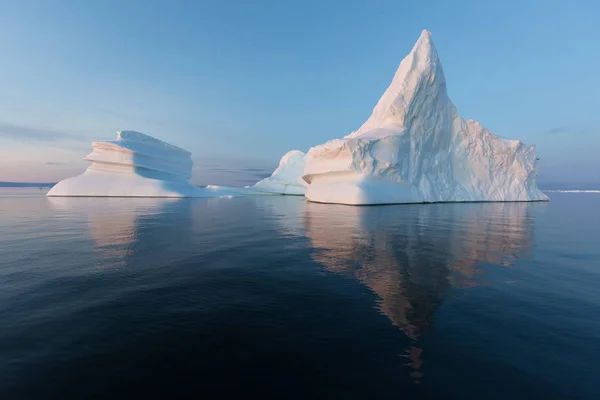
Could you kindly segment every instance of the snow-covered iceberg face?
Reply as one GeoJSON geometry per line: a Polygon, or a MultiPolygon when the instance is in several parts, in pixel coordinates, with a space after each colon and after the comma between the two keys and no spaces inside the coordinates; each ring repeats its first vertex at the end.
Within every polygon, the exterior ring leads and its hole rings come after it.
{"type": "Polygon", "coordinates": [[[193,164],[190,152],[144,134],[133,131],[122,131],[117,133],[117,140],[92,143],[93,151],[84,159],[92,163],[85,172],[80,175],[60,181],[48,192],[47,196],[150,197],[219,197],[219,194],[196,187],[188,182],[193,164]]]}
{"type": "Polygon", "coordinates": [[[378,102],[368,120],[356,131],[346,137],[377,138],[397,134],[410,127],[414,129],[431,127],[448,128],[445,124],[451,123],[448,113],[452,111],[448,106],[450,102],[447,96],[446,82],[441,63],[431,40],[431,33],[425,30],[422,34],[410,53],[402,60],[392,81],[378,102]]]}
{"type": "Polygon", "coordinates": [[[93,151],[84,159],[93,163],[88,169],[95,171],[134,173],[148,178],[175,181],[186,181],[190,179],[193,164],[190,152],[141,133],[132,131],[122,131],[117,133],[117,139],[113,141],[92,143],[93,151]]]}
{"type": "Polygon", "coordinates": [[[362,204],[468,201],[532,201],[549,199],[536,186],[537,175],[535,149],[516,140],[508,140],[497,137],[476,122],[462,119],[447,95],[445,79],[440,61],[428,31],[424,31],[409,55],[402,61],[391,83],[375,107],[371,116],[358,130],[341,139],[336,139],[310,149],[305,158],[305,168],[303,178],[309,185],[305,196],[312,201],[329,203],[362,204]]]}
{"type": "Polygon", "coordinates": [[[302,178],[304,173],[305,163],[304,159],[305,155],[302,151],[292,150],[285,154],[281,159],[278,167],[270,177],[261,180],[250,188],[262,192],[275,193],[293,195],[305,195],[307,183],[302,178]]]}

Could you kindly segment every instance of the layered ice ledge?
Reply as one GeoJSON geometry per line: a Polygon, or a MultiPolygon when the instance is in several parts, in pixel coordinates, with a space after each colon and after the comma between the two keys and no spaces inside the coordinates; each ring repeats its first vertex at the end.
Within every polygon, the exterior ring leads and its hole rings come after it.
{"type": "Polygon", "coordinates": [[[117,133],[117,140],[92,143],[93,151],[84,159],[93,163],[80,175],[60,181],[48,192],[47,196],[83,196],[114,197],[219,197],[215,192],[197,187],[189,183],[193,164],[190,152],[144,134],[133,131],[122,131],[117,133]]]}

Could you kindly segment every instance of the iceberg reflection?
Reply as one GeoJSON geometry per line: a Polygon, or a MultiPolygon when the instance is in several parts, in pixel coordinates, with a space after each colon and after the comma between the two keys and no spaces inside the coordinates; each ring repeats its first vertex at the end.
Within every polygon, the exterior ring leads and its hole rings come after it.
{"type": "Polygon", "coordinates": [[[404,355],[411,360],[415,380],[421,377],[422,351],[418,344],[420,335],[432,326],[436,310],[452,288],[486,284],[482,277],[483,265],[491,263],[509,266],[518,258],[526,256],[531,247],[535,221],[531,210],[544,205],[537,203],[493,203],[414,205],[373,207],[354,207],[307,203],[306,208],[306,234],[314,246],[313,259],[331,271],[352,275],[372,290],[380,299],[378,309],[413,342],[404,355]]]}
{"type": "MultiPolygon", "coordinates": [[[[174,226],[173,232],[179,232],[176,236],[189,234],[189,230],[183,229],[186,225],[185,221],[189,221],[191,200],[175,198],[116,198],[48,197],[47,199],[55,210],[62,212],[67,217],[76,222],[85,221],[90,239],[94,244],[94,250],[99,252],[106,261],[111,261],[118,266],[124,264],[127,257],[131,256],[136,252],[138,247],[148,241],[147,235],[152,234],[152,226],[160,226],[160,236],[174,241],[173,235],[166,234],[165,229],[170,225],[174,226]]],[[[150,249],[157,250],[156,242],[151,240],[150,249]]]]}

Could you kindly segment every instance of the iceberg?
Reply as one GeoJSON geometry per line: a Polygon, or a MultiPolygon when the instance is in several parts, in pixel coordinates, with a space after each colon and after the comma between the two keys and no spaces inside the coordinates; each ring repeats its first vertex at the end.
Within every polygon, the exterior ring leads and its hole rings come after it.
{"type": "Polygon", "coordinates": [[[259,192],[293,195],[304,195],[306,191],[307,182],[302,178],[305,166],[305,153],[298,150],[292,150],[285,154],[281,159],[279,165],[270,177],[261,180],[251,187],[247,187],[247,189],[252,189],[259,192]]]}
{"type": "Polygon", "coordinates": [[[48,192],[46,196],[132,197],[221,197],[221,194],[194,186],[189,181],[193,164],[190,152],[142,133],[131,131],[119,131],[115,141],[97,142],[92,143],[93,151],[84,159],[92,163],[82,174],[60,181],[48,192]]]}
{"type": "Polygon", "coordinates": [[[309,201],[355,205],[408,203],[490,201],[545,201],[549,198],[536,187],[537,176],[535,146],[498,137],[473,120],[466,120],[461,117],[447,95],[444,73],[429,31],[424,30],[408,56],[403,59],[391,83],[377,104],[368,120],[356,131],[340,139],[335,139],[310,149],[303,160],[305,164],[302,179],[308,184],[305,195],[309,201]]]}

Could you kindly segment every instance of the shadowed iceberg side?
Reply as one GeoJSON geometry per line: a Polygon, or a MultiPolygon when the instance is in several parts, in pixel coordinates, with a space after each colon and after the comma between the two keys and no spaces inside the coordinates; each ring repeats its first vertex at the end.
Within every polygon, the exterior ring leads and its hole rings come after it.
{"type": "Polygon", "coordinates": [[[80,175],[60,181],[48,192],[46,196],[142,197],[218,197],[224,195],[196,187],[189,182],[193,163],[190,152],[144,134],[133,131],[119,131],[114,141],[92,143],[93,151],[84,159],[93,163],[80,175]]]}

